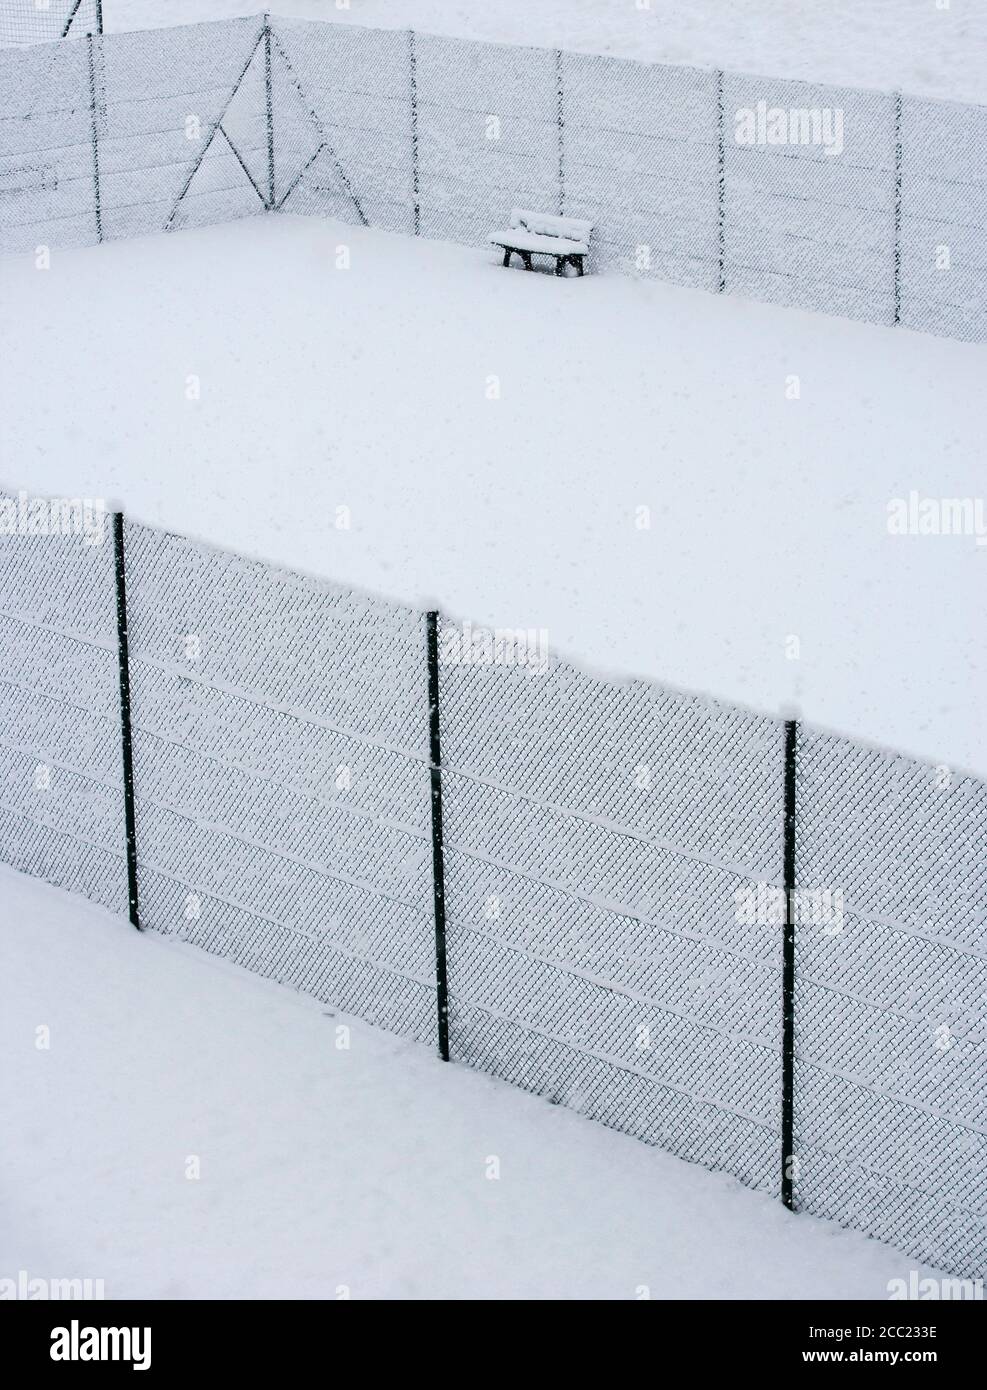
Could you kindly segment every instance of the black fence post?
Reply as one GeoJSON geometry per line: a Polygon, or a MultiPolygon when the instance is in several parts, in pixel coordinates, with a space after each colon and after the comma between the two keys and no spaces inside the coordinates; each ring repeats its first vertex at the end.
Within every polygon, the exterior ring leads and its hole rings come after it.
{"type": "Polygon", "coordinates": [[[88,65],[90,94],[91,136],[94,191],[94,202],[97,239],[101,244],[103,238],[99,158],[98,145],[98,115],[97,88],[93,36],[90,32],[87,36],[88,65]]]}
{"type": "Polygon", "coordinates": [[[902,219],[902,164],[903,160],[902,139],[902,94],[895,91],[894,96],[894,273],[894,298],[893,323],[899,326],[901,317],[901,241],[902,219]]]}
{"type": "Polygon", "coordinates": [[[783,874],[785,898],[785,919],[783,947],[782,994],[782,1110],[781,1123],[782,1155],[781,1200],[789,1210],[793,1210],[794,1154],[794,1053],[795,931],[797,911],[795,873],[796,835],[796,776],[798,721],[788,718],[785,722],[784,777],[783,874]]]}
{"type": "Polygon", "coordinates": [[[560,50],[555,50],[557,141],[559,193],[558,194],[558,214],[561,216],[565,214],[566,201],[565,196],[565,116],[564,93],[564,53],[560,50]]]}
{"type": "Polygon", "coordinates": [[[104,31],[103,26],[103,0],[96,0],[96,31],[98,36],[102,36],[104,31]]]}
{"type": "Polygon", "coordinates": [[[717,292],[722,293],[725,289],[725,196],[726,188],[725,165],[725,118],[724,95],[724,75],[722,70],[716,70],[717,129],[717,253],[718,263],[717,292]]]}
{"type": "Polygon", "coordinates": [[[428,611],[427,616],[427,642],[431,815],[437,999],[438,1043],[440,1058],[449,1061],[448,992],[444,875],[441,766],[439,662],[438,655],[438,611],[428,611]]]}
{"type": "Polygon", "coordinates": [[[417,237],[420,233],[420,180],[419,157],[418,121],[417,68],[416,36],[414,29],[409,29],[409,36],[411,143],[413,200],[413,232],[417,237]]]}
{"type": "Polygon", "coordinates": [[[272,59],[270,17],[269,12],[264,14],[265,64],[265,86],[268,180],[268,211],[275,210],[275,168],[272,59]]]}
{"type": "Polygon", "coordinates": [[[136,829],[129,664],[129,656],[123,511],[116,511],[113,515],[115,574],[121,728],[129,916],[130,923],[140,931],[138,898],[136,829]]]}

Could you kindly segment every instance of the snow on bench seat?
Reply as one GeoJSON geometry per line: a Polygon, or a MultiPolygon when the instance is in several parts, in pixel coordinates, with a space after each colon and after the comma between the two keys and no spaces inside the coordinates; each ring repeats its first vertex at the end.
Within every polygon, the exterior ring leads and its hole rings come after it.
{"type": "Polygon", "coordinates": [[[591,221],[515,208],[512,212],[510,228],[504,231],[490,233],[489,242],[504,249],[504,266],[509,266],[512,253],[520,255],[526,270],[532,270],[531,255],[544,254],[556,257],[556,275],[565,275],[565,265],[571,263],[581,276],[584,272],[583,259],[589,252],[589,243],[593,225],[591,221]]]}

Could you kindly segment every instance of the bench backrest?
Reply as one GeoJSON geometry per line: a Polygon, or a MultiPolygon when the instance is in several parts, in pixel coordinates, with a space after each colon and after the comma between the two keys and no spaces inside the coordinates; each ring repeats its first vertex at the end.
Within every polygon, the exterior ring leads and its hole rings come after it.
{"type": "Polygon", "coordinates": [[[526,209],[515,208],[512,212],[511,221],[511,228],[525,230],[533,234],[566,238],[582,242],[588,242],[593,228],[593,221],[549,214],[526,209]]]}

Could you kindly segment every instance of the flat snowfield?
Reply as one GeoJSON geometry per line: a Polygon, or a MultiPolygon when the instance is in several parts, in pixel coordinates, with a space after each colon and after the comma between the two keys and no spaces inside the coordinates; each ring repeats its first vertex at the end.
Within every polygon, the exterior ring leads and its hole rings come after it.
{"type": "Polygon", "coordinates": [[[0,867],[0,1054],[0,1150],[5,1190],[0,1222],[0,1277],[103,1279],[106,1297],[601,1298],[888,1298],[888,1280],[907,1277],[915,1262],[861,1235],[782,1210],[780,1203],[459,1066],[443,1064],[422,1047],[325,1012],[323,1006],[168,940],[134,932],[125,922],[80,899],[0,867]]]}
{"type": "MultiPolygon", "coordinates": [[[[762,75],[910,91],[916,94],[987,102],[987,9],[980,0],[763,0],[282,0],[272,11],[280,15],[384,27],[416,29],[480,40],[565,48],[654,62],[725,68],[762,75]]],[[[251,0],[104,0],[106,31],[169,25],[257,13],[251,0]]]]}
{"type": "Polygon", "coordinates": [[[50,270],[38,271],[31,256],[0,259],[0,484],[58,495],[118,499],[138,519],[417,604],[434,600],[453,618],[547,631],[554,650],[611,673],[644,676],[774,713],[793,703],[810,722],[960,769],[986,773],[984,605],[987,548],[970,536],[889,535],[887,506],[895,499],[983,496],[987,405],[985,348],[615,275],[568,279],[501,269],[493,248],[467,248],[304,218],[260,216],[241,223],[54,253],[50,270]]]}

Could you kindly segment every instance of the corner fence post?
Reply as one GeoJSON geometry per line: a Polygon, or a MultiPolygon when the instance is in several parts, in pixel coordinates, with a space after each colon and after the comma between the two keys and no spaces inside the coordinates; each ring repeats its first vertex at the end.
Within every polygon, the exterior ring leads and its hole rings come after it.
{"type": "Polygon", "coordinates": [[[268,211],[275,210],[275,168],[272,61],[270,14],[265,12],[264,19],[265,65],[265,87],[268,181],[268,211]]]}
{"type": "Polygon", "coordinates": [[[86,37],[87,41],[88,68],[90,97],[92,161],[94,189],[94,204],[97,241],[101,243],[103,239],[99,158],[98,145],[98,107],[93,35],[89,32],[86,37]]]}
{"type": "Polygon", "coordinates": [[[903,161],[902,138],[902,96],[900,92],[894,92],[894,241],[893,264],[894,281],[893,298],[893,322],[896,326],[900,324],[901,314],[901,241],[902,219],[902,165],[903,161]]]}
{"type": "Polygon", "coordinates": [[[412,184],[413,192],[413,232],[416,237],[420,234],[420,180],[419,155],[416,34],[414,30],[410,29],[409,34],[410,102],[411,126],[412,184]]]}
{"type": "Polygon", "coordinates": [[[716,70],[717,131],[717,257],[718,261],[717,284],[717,292],[724,292],[726,283],[725,270],[725,192],[726,188],[725,165],[725,117],[724,94],[724,75],[722,70],[716,70]]]}
{"type": "Polygon", "coordinates": [[[438,639],[438,611],[428,611],[427,616],[427,645],[432,851],[436,968],[438,1043],[441,1060],[449,1061],[448,1000],[442,806],[438,639]]]}
{"type": "Polygon", "coordinates": [[[122,511],[116,511],[113,515],[116,602],[122,754],[129,913],[129,920],[134,927],[140,930],[138,898],[136,831],[129,667],[129,654],[124,541],[124,517],[122,511]]]}
{"type": "Polygon", "coordinates": [[[796,777],[798,720],[785,720],[784,777],[783,874],[785,898],[785,920],[783,944],[782,992],[783,998],[782,1023],[782,1104],[781,1127],[782,1153],[781,1200],[786,1208],[793,1211],[794,1085],[794,1025],[796,893],[795,874],[796,834],[796,777]]]}
{"type": "Polygon", "coordinates": [[[565,116],[564,93],[564,56],[562,50],[555,50],[557,137],[558,171],[559,190],[558,195],[558,215],[565,215],[565,116]]]}

